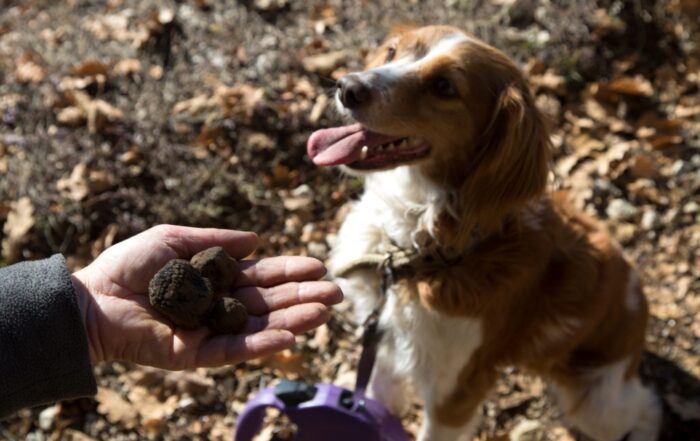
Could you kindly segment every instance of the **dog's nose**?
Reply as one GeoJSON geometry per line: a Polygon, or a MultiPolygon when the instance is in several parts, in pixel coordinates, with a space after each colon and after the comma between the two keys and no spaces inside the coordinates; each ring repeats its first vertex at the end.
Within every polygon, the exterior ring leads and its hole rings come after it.
{"type": "Polygon", "coordinates": [[[343,105],[348,108],[353,109],[370,100],[371,94],[369,87],[362,82],[356,75],[347,75],[340,78],[337,83],[337,87],[339,91],[339,97],[343,105]]]}

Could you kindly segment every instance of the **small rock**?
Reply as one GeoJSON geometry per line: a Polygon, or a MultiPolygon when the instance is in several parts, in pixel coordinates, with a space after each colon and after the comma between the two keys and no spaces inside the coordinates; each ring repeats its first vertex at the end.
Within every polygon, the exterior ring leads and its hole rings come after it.
{"type": "Polygon", "coordinates": [[[158,15],[158,19],[159,23],[164,25],[172,23],[174,19],[175,15],[173,10],[168,8],[164,8],[159,11],[158,15]]]}
{"type": "Polygon", "coordinates": [[[634,218],[637,215],[638,209],[627,201],[623,199],[614,199],[610,201],[606,209],[606,213],[609,218],[617,221],[630,220],[634,218]]]}
{"type": "Polygon", "coordinates": [[[311,188],[306,184],[303,184],[297,187],[291,192],[293,196],[300,197],[313,197],[313,192],[311,188]]]}
{"type": "Polygon", "coordinates": [[[685,171],[686,171],[687,167],[685,161],[679,159],[674,162],[671,167],[671,171],[672,175],[677,175],[685,171]]]}
{"type": "Polygon", "coordinates": [[[660,226],[660,219],[658,214],[653,210],[648,210],[643,213],[640,224],[644,230],[652,230],[659,226],[660,226]]]}
{"type": "Polygon", "coordinates": [[[697,213],[700,209],[700,205],[696,202],[694,201],[690,201],[683,206],[683,212],[689,214],[693,213],[697,213]]]}
{"type": "Polygon", "coordinates": [[[190,411],[196,408],[197,407],[197,403],[195,399],[189,396],[187,396],[183,398],[178,402],[178,408],[184,411],[190,411]]]}
{"type": "Polygon", "coordinates": [[[59,412],[59,405],[53,405],[41,411],[39,415],[39,427],[45,432],[50,431],[53,427],[56,416],[59,412]]]}
{"type": "Polygon", "coordinates": [[[328,233],[326,236],[326,244],[331,248],[333,248],[335,245],[337,241],[337,234],[333,233],[328,233]]]}
{"type": "Polygon", "coordinates": [[[303,226],[302,230],[302,234],[300,239],[302,243],[307,243],[311,241],[313,234],[315,230],[315,225],[312,223],[308,223],[303,226]]]}
{"type": "Polygon", "coordinates": [[[678,209],[676,208],[670,208],[665,214],[663,217],[663,223],[668,224],[672,224],[678,217],[678,209]]]}
{"type": "Polygon", "coordinates": [[[594,189],[596,194],[601,195],[610,195],[614,197],[618,198],[622,196],[622,191],[618,187],[608,180],[606,179],[597,178],[594,182],[594,189]]]}
{"type": "Polygon", "coordinates": [[[284,8],[288,4],[288,0],[256,0],[252,3],[256,9],[264,11],[275,11],[284,8]]]}
{"type": "Polygon", "coordinates": [[[307,248],[310,256],[323,260],[327,257],[328,249],[327,244],[320,242],[313,241],[308,243],[307,248]]]}
{"type": "Polygon", "coordinates": [[[628,223],[622,223],[616,227],[616,236],[620,243],[625,245],[630,243],[634,239],[637,229],[635,225],[628,223]]]}

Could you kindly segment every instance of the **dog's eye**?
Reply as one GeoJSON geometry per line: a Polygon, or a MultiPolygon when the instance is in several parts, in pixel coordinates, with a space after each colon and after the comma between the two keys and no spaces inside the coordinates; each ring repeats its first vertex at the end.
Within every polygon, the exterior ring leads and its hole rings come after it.
{"type": "Polygon", "coordinates": [[[439,76],[432,79],[431,84],[431,89],[433,93],[439,97],[444,98],[452,98],[457,96],[457,92],[453,85],[447,78],[442,76],[439,76]]]}
{"type": "Polygon", "coordinates": [[[396,48],[390,46],[387,50],[386,62],[388,62],[392,61],[396,53],[396,48]]]}

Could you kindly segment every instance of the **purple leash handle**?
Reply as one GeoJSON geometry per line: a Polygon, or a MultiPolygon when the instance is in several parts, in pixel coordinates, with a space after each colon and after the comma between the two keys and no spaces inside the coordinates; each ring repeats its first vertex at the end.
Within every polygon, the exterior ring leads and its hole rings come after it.
{"type": "Polygon", "coordinates": [[[378,305],[365,322],[362,340],[363,350],[358,364],[356,386],[352,392],[331,384],[318,384],[312,386],[297,382],[288,382],[283,386],[292,387],[292,392],[302,392],[302,399],[292,399],[282,391],[269,387],[257,394],[248,404],[239,417],[234,440],[239,441],[251,441],[261,428],[267,407],[275,407],[287,415],[298,427],[294,441],[359,441],[409,441],[409,437],[403,428],[399,419],[391,414],[386,407],[376,400],[366,397],[366,390],[371,377],[382,333],[379,327],[379,318],[385,299],[386,288],[392,284],[393,274],[388,265],[382,265],[382,297],[378,305]]]}

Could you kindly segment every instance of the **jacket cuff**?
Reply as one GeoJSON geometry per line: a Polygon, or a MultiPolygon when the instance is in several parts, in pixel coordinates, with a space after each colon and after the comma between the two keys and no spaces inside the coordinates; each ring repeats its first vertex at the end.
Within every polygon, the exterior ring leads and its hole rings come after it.
{"type": "Polygon", "coordinates": [[[48,259],[21,263],[0,270],[0,352],[2,359],[0,366],[0,419],[21,408],[96,394],[96,384],[90,362],[87,336],[70,275],[62,255],[55,255],[48,259]]]}

